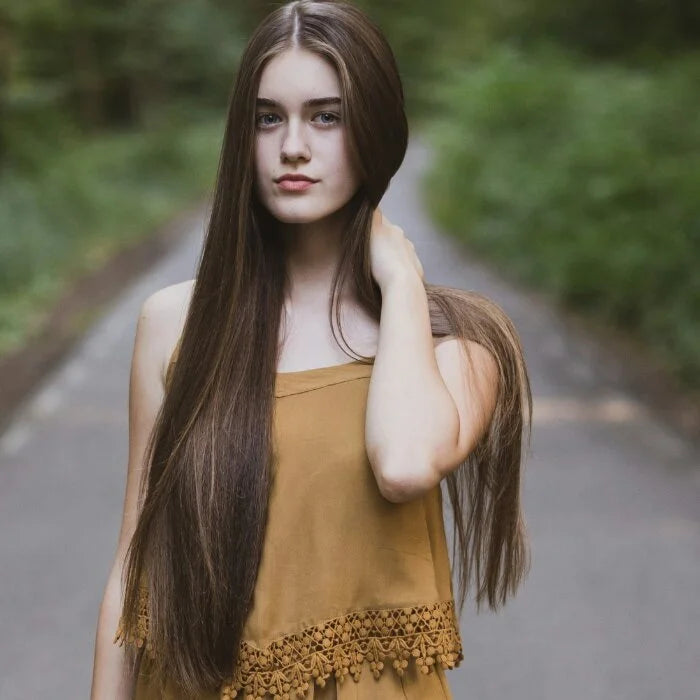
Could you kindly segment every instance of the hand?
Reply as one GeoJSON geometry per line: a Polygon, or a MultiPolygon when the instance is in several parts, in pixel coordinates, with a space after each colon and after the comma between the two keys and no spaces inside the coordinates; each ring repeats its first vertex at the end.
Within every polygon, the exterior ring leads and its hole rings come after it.
{"type": "Polygon", "coordinates": [[[424,278],[423,267],[415,251],[414,245],[405,235],[403,229],[390,223],[378,207],[373,213],[370,237],[370,261],[372,275],[381,289],[398,277],[407,274],[417,274],[422,282],[424,278]]]}

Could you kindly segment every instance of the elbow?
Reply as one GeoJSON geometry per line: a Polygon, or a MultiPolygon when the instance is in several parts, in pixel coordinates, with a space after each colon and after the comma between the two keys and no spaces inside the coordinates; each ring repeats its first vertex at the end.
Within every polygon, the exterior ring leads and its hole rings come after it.
{"type": "Polygon", "coordinates": [[[412,462],[405,459],[392,466],[385,466],[380,472],[378,483],[380,492],[385,499],[396,504],[404,503],[415,499],[421,496],[440,482],[432,466],[417,470],[409,470],[406,466],[412,462]]]}
{"type": "Polygon", "coordinates": [[[391,503],[400,504],[411,499],[407,497],[405,488],[402,484],[394,482],[389,482],[385,479],[382,479],[382,481],[379,485],[379,489],[382,496],[391,503]]]}

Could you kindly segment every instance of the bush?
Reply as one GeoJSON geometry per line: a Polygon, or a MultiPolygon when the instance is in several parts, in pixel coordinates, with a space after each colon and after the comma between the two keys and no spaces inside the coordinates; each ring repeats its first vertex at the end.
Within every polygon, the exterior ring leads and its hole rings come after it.
{"type": "Polygon", "coordinates": [[[700,385],[700,285],[697,270],[700,259],[700,94],[695,88],[700,77],[700,57],[687,57],[641,73],[615,66],[582,66],[553,48],[526,55],[505,47],[478,64],[460,69],[438,92],[445,117],[435,121],[429,132],[438,152],[428,183],[432,211],[437,220],[481,253],[499,263],[517,279],[546,290],[565,303],[620,328],[637,333],[670,362],[672,369],[694,388],[700,385]]]}
{"type": "Polygon", "coordinates": [[[0,355],[20,346],[40,324],[60,293],[76,277],[99,266],[124,247],[149,235],[154,227],[166,221],[213,186],[223,125],[220,117],[188,124],[163,123],[151,130],[102,134],[90,139],[74,140],[53,151],[39,174],[5,169],[0,190],[0,329],[0,355]]]}

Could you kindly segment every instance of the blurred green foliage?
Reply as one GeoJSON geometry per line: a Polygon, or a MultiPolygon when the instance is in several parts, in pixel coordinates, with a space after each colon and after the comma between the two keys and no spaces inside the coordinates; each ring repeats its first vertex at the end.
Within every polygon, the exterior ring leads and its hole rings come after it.
{"type": "Polygon", "coordinates": [[[244,37],[229,3],[206,0],[93,0],[89,3],[72,0],[35,0],[30,3],[4,3],[0,9],[0,355],[20,345],[40,326],[48,310],[75,277],[102,264],[120,249],[147,235],[213,186],[227,98],[244,37]]]}
{"type": "Polygon", "coordinates": [[[434,121],[430,134],[438,155],[429,179],[430,202],[434,217],[513,277],[545,290],[566,304],[644,338],[686,382],[700,387],[700,277],[697,272],[700,256],[700,106],[700,54],[679,57],[643,70],[609,64],[583,65],[556,48],[524,51],[501,45],[476,65],[454,71],[442,85],[443,117],[434,121]]]}
{"type": "Polygon", "coordinates": [[[35,0],[31,3],[7,4],[0,20],[0,168],[8,164],[26,171],[40,169],[49,151],[71,137],[115,130],[148,127],[157,123],[176,106],[194,108],[197,114],[209,107],[221,112],[225,107],[233,73],[244,42],[236,15],[226,3],[209,0],[91,0],[90,4],[73,0],[35,0]]]}
{"type": "MultiPolygon", "coordinates": [[[[429,187],[430,207],[439,221],[506,272],[605,322],[632,331],[663,353],[673,368],[692,386],[700,386],[700,293],[694,270],[700,262],[699,160],[700,4],[693,0],[528,0],[433,0],[428,6],[415,0],[355,0],[387,34],[399,64],[413,127],[426,128],[438,149],[429,187]]],[[[37,0],[25,3],[0,3],[0,351],[21,341],[23,322],[29,329],[64,281],[161,221],[212,184],[224,115],[238,58],[250,31],[284,0],[37,0]]]]}
{"type": "Polygon", "coordinates": [[[586,57],[611,58],[624,62],[647,62],[660,57],[683,53],[698,47],[700,39],[700,5],[694,0],[577,0],[570,2],[555,0],[530,0],[526,3],[500,0],[496,5],[502,7],[511,5],[512,11],[502,25],[510,35],[516,37],[528,45],[536,44],[543,39],[550,39],[586,57]]]}
{"type": "Polygon", "coordinates": [[[40,326],[49,310],[71,279],[101,266],[118,251],[149,234],[156,227],[167,221],[195,197],[204,195],[213,184],[216,168],[217,148],[223,129],[222,120],[198,121],[188,124],[172,124],[151,129],[86,138],[55,154],[44,166],[40,174],[5,177],[0,197],[0,354],[18,347],[40,326]]]}

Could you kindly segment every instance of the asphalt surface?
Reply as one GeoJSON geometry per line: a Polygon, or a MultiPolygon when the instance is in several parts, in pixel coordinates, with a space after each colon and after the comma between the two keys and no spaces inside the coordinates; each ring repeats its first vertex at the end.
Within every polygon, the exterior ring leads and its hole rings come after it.
{"type": "MultiPolygon", "coordinates": [[[[515,322],[524,344],[535,399],[532,449],[527,456],[523,478],[523,503],[532,551],[532,569],[515,598],[496,614],[484,609],[478,615],[468,598],[461,619],[465,661],[447,675],[456,700],[499,700],[517,695],[525,700],[698,700],[700,687],[700,459],[693,447],[660,423],[648,409],[622,390],[615,367],[605,365],[594,341],[576,334],[545,303],[516,289],[469,258],[461,247],[434,229],[421,209],[420,176],[430,154],[415,140],[381,207],[415,244],[428,281],[480,291],[501,304],[515,322]]],[[[143,299],[160,287],[193,277],[204,223],[138,282],[124,291],[61,367],[51,374],[21,408],[0,441],[0,700],[89,698],[96,621],[104,584],[115,551],[124,492],[128,443],[127,407],[129,366],[137,315],[143,299]]]]}

